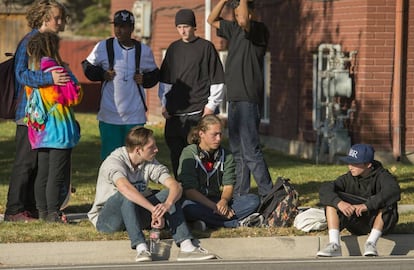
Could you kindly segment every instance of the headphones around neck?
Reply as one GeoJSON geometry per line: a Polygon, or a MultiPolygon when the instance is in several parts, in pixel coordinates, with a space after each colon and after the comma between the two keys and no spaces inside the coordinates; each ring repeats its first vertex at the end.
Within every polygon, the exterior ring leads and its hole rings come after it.
{"type": "Polygon", "coordinates": [[[197,145],[198,151],[198,155],[201,161],[206,161],[215,162],[219,160],[220,159],[221,147],[220,147],[217,149],[212,153],[209,152],[202,149],[198,146],[197,145]]]}

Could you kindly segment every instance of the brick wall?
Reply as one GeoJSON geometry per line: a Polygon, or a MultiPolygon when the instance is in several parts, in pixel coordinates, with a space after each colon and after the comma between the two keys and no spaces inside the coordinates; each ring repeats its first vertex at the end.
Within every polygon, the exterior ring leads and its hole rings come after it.
{"type": "Polygon", "coordinates": [[[414,5],[410,4],[408,15],[405,19],[408,20],[409,18],[407,30],[408,35],[406,44],[407,56],[405,59],[405,65],[403,65],[406,69],[406,73],[402,80],[406,82],[406,94],[404,99],[405,103],[404,104],[406,113],[405,118],[405,131],[404,135],[405,143],[405,151],[408,156],[412,158],[414,151],[414,5]]]}
{"type": "MultiPolygon", "coordinates": [[[[312,53],[316,51],[319,44],[324,43],[341,44],[344,51],[358,50],[354,71],[355,91],[353,98],[344,102],[353,102],[358,110],[348,124],[353,142],[365,142],[373,144],[376,148],[385,151],[392,151],[392,126],[390,126],[392,114],[391,99],[392,95],[395,19],[395,0],[361,1],[348,0],[344,1],[276,1],[268,0],[259,2],[260,14],[271,30],[270,49],[272,53],[272,73],[271,108],[269,135],[291,140],[314,141],[315,137],[311,127],[312,53]]],[[[412,69],[413,41],[413,18],[409,23],[407,47],[407,63],[403,71],[407,80],[404,98],[406,111],[404,125],[406,129],[404,146],[407,153],[413,149],[413,115],[412,102],[413,92],[412,69]]],[[[411,15],[414,7],[410,7],[411,15]]]]}
{"type": "Polygon", "coordinates": [[[395,40],[395,1],[379,1],[376,6],[367,6],[368,14],[366,14],[367,19],[363,36],[363,42],[359,47],[359,52],[358,59],[360,59],[357,71],[356,82],[356,99],[359,113],[355,123],[355,139],[362,142],[366,141],[385,150],[392,150],[391,134],[392,130],[390,126],[392,114],[392,109],[390,100],[392,99],[393,65],[394,46],[395,40]],[[359,127],[359,133],[357,133],[357,127],[359,127]]]}

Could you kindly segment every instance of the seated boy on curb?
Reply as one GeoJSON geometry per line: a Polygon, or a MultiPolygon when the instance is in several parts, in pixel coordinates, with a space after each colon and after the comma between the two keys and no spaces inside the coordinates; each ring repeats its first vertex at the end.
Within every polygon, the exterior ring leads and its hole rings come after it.
{"type": "Polygon", "coordinates": [[[125,146],[117,148],[104,160],[100,168],[97,182],[95,202],[88,214],[90,220],[99,232],[112,233],[118,231],[127,230],[131,243],[131,248],[137,251],[136,261],[140,262],[153,260],[148,249],[144,235],[142,230],[151,227],[161,229],[165,226],[170,229],[175,243],[180,246],[180,252],[177,261],[190,261],[211,259],[217,257],[203,248],[194,246],[192,242],[192,236],[187,227],[181,207],[177,202],[180,198],[182,193],[181,185],[170,175],[167,167],[159,163],[155,158],[158,150],[152,130],[142,127],[135,127],[130,130],[126,137],[125,146]],[[148,187],[149,180],[167,187],[154,195],[148,187]]]}
{"type": "Polygon", "coordinates": [[[233,187],[236,180],[234,159],[232,154],[221,146],[222,132],[222,124],[220,119],[214,115],[206,115],[200,121],[196,127],[190,132],[188,140],[190,145],[183,149],[179,162],[178,175],[178,179],[183,185],[185,202],[182,204],[185,217],[190,222],[197,222],[192,226],[200,230],[206,229],[206,225],[213,228],[224,227],[232,227],[247,226],[243,220],[256,211],[260,201],[258,196],[254,194],[249,194],[233,196],[233,187]]]}
{"type": "Polygon", "coordinates": [[[392,229],[398,221],[397,203],[400,199],[400,188],[394,176],[387,170],[383,168],[382,164],[374,159],[374,150],[372,146],[365,144],[357,144],[352,146],[347,156],[341,159],[343,161],[348,164],[349,171],[332,182],[326,183],[321,186],[319,193],[321,204],[325,206],[325,212],[328,226],[329,244],[323,249],[318,252],[316,256],[325,257],[342,256],[340,241],[340,232],[345,228],[351,233],[357,235],[369,234],[368,238],[365,244],[363,256],[378,256],[376,245],[378,239],[392,229]]]}

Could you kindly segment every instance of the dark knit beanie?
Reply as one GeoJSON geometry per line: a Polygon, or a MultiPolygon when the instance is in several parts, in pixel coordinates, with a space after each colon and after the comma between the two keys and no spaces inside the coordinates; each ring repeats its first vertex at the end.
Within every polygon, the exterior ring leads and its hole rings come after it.
{"type": "Polygon", "coordinates": [[[195,16],[192,10],[190,9],[180,9],[176,14],[175,20],[175,24],[176,26],[182,24],[191,25],[189,26],[196,27],[196,23],[195,16]]]}

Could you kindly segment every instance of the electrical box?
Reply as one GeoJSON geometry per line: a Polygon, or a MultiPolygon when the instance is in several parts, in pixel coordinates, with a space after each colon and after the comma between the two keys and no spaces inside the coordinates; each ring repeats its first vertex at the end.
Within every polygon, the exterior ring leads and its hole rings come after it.
{"type": "Polygon", "coordinates": [[[140,1],[135,1],[135,2],[132,9],[132,13],[133,13],[135,18],[135,22],[134,35],[141,39],[149,39],[151,36],[151,28],[152,2],[149,0],[138,0],[140,1]]]}

